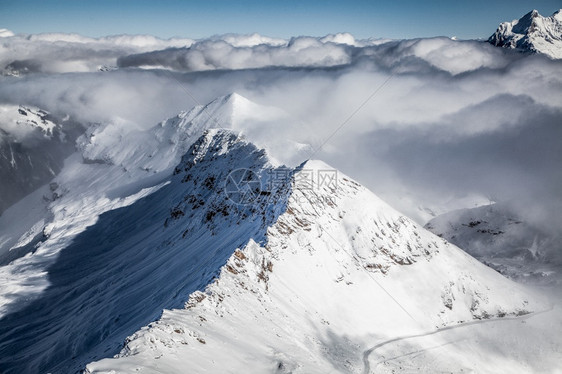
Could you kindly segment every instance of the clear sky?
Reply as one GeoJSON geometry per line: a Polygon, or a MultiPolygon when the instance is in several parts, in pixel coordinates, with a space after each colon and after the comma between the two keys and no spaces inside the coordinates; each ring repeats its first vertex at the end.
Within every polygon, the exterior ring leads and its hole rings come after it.
{"type": "Polygon", "coordinates": [[[291,0],[216,0],[194,1],[166,0],[158,1],[134,0],[99,0],[95,1],[71,0],[56,1],[48,0],[0,0],[0,28],[6,28],[17,33],[72,32],[90,36],[100,36],[118,34],[150,34],[162,37],[181,36],[195,38],[227,33],[258,33],[269,36],[285,37],[301,35],[319,36],[337,32],[350,32],[358,38],[376,37],[403,38],[434,36],[456,36],[460,38],[486,38],[492,33],[500,22],[518,18],[532,9],[537,9],[543,16],[550,15],[562,6],[562,0],[509,0],[495,1],[435,0],[429,1],[411,0],[378,1],[356,0],[346,1],[324,0],[301,1],[291,0]]]}

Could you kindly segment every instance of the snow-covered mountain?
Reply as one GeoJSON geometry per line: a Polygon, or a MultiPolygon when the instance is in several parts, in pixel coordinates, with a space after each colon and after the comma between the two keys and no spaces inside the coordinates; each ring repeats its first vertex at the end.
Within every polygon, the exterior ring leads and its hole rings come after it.
{"type": "Polygon", "coordinates": [[[555,282],[559,279],[560,261],[554,255],[558,253],[559,237],[553,236],[549,231],[528,222],[506,202],[469,209],[456,210],[439,216],[429,221],[424,227],[437,235],[458,246],[476,258],[510,278],[525,282],[529,281],[535,283],[555,282]]]}
{"type": "Polygon", "coordinates": [[[535,10],[528,13],[518,20],[514,20],[511,22],[505,22],[501,23],[496,31],[488,40],[491,44],[500,47],[509,48],[536,53],[541,53],[555,59],[562,58],[562,9],[557,11],[549,17],[543,17],[535,10]]]}
{"type": "MultiPolygon", "coordinates": [[[[231,247],[228,259],[217,276],[206,288],[193,292],[183,309],[165,310],[160,319],[127,338],[125,347],[116,359],[108,359],[88,365],[87,372],[98,373],[147,371],[152,372],[179,372],[185,367],[194,372],[300,372],[305,373],[362,372],[368,363],[368,343],[377,337],[391,337],[411,331],[433,331],[467,321],[522,315],[544,307],[537,304],[518,286],[395,211],[355,181],[319,161],[309,161],[283,175],[285,179],[270,181],[267,177],[278,174],[284,169],[273,169],[266,163],[256,168],[251,155],[262,153],[242,142],[232,133],[220,131],[209,133],[197,142],[195,156],[188,154],[176,169],[175,179],[186,183],[185,191],[196,191],[201,182],[201,171],[213,170],[210,183],[220,185],[226,174],[240,168],[249,168],[262,182],[263,189],[256,190],[256,200],[238,207],[225,197],[200,205],[210,199],[189,193],[172,211],[168,224],[171,229],[187,230],[171,243],[197,250],[182,242],[201,235],[190,223],[200,221],[199,214],[202,207],[210,237],[228,233],[249,218],[261,217],[261,234],[240,238],[239,245],[231,247]]],[[[198,250],[205,254],[211,247],[207,246],[198,250]]],[[[457,370],[469,367],[452,365],[457,370]]]]}
{"type": "Polygon", "coordinates": [[[76,123],[68,119],[64,121],[55,118],[47,112],[38,108],[5,104],[0,106],[0,215],[8,207],[40,186],[50,181],[62,168],[64,159],[74,151],[74,142],[83,129],[76,123]]]}
{"type": "MultiPolygon", "coordinates": [[[[65,160],[64,167],[54,180],[8,209],[0,218],[0,369],[1,373],[76,372],[88,365],[88,372],[125,372],[143,370],[150,372],[368,372],[381,356],[377,343],[413,333],[430,340],[392,348],[393,356],[437,343],[449,346],[447,333],[482,323],[519,323],[518,316],[532,316],[548,307],[541,299],[395,211],[357,182],[320,161],[308,161],[295,166],[290,164],[306,155],[307,147],[285,138],[279,124],[292,119],[281,111],[260,106],[234,93],[171,118],[146,131],[128,130],[116,123],[93,126],[77,140],[78,151],[65,160]]],[[[419,364],[428,369],[494,371],[497,366],[482,366],[491,361],[520,372],[531,360],[506,358],[506,353],[476,347],[469,356],[461,346],[453,346],[445,352],[455,359],[437,363],[431,354],[420,355],[419,364]]],[[[542,351],[545,366],[550,368],[550,349],[542,351]]],[[[394,370],[397,360],[384,365],[394,370]]]]}

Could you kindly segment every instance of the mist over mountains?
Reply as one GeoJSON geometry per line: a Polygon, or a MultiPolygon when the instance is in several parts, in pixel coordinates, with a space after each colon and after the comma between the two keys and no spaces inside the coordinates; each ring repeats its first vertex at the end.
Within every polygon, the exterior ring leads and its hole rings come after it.
{"type": "Polygon", "coordinates": [[[541,56],[526,56],[476,41],[458,41],[442,38],[396,41],[373,40],[357,41],[345,34],[319,38],[302,37],[286,41],[258,36],[224,36],[201,41],[177,40],[161,41],[146,37],[118,37],[95,39],[47,34],[35,37],[16,36],[4,38],[4,67],[15,61],[32,60],[61,66],[55,70],[72,74],[45,74],[52,70],[38,69],[44,73],[3,78],[0,97],[6,103],[34,105],[62,117],[68,114],[82,123],[115,122],[126,128],[145,128],[180,111],[232,92],[238,92],[253,101],[283,109],[303,125],[290,136],[294,141],[320,146],[354,111],[340,108],[357,108],[387,79],[383,92],[368,102],[330,142],[319,150],[321,157],[357,177],[406,213],[423,221],[429,218],[417,206],[427,207],[438,213],[453,207],[469,207],[453,203],[469,199],[478,204],[492,196],[497,200],[528,194],[539,197],[544,195],[543,186],[560,182],[558,145],[547,143],[555,137],[548,135],[560,116],[560,62],[541,56]],[[518,137],[528,162],[518,162],[502,143],[508,144],[521,131],[531,131],[532,137],[518,137]],[[69,61],[93,60],[97,50],[113,52],[85,73],[73,68],[69,61]],[[480,142],[480,137],[490,144],[476,154],[492,163],[484,169],[472,161],[471,142],[480,142]],[[419,160],[415,173],[410,172],[413,165],[400,161],[400,147],[407,149],[408,159],[419,160]],[[98,65],[117,67],[124,59],[129,67],[110,71],[98,71],[98,65]],[[443,176],[465,167],[475,169],[469,174],[443,176]],[[170,47],[152,52],[142,52],[156,44],[170,47]],[[364,173],[363,162],[368,162],[377,171],[364,173]],[[123,44],[142,53],[123,52],[123,44]],[[373,139],[374,144],[359,145],[367,138],[373,139]],[[465,145],[468,153],[452,151],[465,145]],[[439,208],[443,201],[451,202],[449,207],[439,208]],[[535,185],[520,186],[521,180],[535,185]],[[448,157],[432,157],[432,149],[437,154],[448,157]],[[411,147],[409,139],[421,144],[411,147]],[[62,53],[66,47],[74,53],[62,53]]]}

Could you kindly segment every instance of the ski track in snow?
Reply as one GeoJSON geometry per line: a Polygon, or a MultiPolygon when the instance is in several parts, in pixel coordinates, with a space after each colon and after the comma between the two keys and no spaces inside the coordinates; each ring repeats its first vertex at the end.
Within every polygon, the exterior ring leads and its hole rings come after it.
{"type": "MultiPolygon", "coordinates": [[[[364,369],[362,374],[368,374],[372,373],[370,363],[370,357],[373,352],[384,346],[404,340],[430,336],[438,334],[447,331],[454,330],[471,326],[495,322],[518,321],[525,320],[538,315],[552,311],[555,307],[553,305],[547,309],[535,312],[533,312],[520,316],[496,318],[466,322],[456,325],[439,328],[433,331],[417,334],[406,335],[387,340],[377,344],[364,351],[363,356],[364,369]]],[[[375,367],[381,363],[395,359],[396,357],[377,361],[375,367]]],[[[421,352],[421,350],[404,354],[398,357],[421,352]]]]}

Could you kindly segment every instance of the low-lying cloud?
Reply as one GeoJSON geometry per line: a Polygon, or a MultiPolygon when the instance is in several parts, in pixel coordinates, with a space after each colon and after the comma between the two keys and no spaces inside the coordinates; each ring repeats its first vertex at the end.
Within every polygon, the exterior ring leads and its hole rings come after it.
{"type": "Polygon", "coordinates": [[[337,34],[322,38],[298,37],[288,40],[269,38],[257,35],[226,35],[195,41],[187,39],[164,40],[148,37],[113,37],[97,39],[52,34],[48,36],[14,36],[1,39],[0,66],[6,75],[8,65],[25,72],[18,77],[0,77],[0,102],[34,105],[61,115],[68,114],[82,121],[115,122],[131,128],[149,128],[161,120],[225,94],[236,92],[258,103],[281,108],[298,120],[300,126],[286,126],[293,140],[311,144],[316,150],[311,157],[324,159],[365,184],[404,212],[421,220],[425,217],[419,207],[427,207],[438,212],[489,200],[526,201],[517,204],[520,211],[528,207],[528,216],[555,231],[562,226],[562,212],[551,208],[562,203],[562,62],[538,55],[527,55],[495,47],[480,41],[461,41],[439,38],[397,41],[379,40],[358,41],[348,34],[337,34]],[[118,66],[116,71],[99,72],[99,65],[118,66]]]}
{"type": "Polygon", "coordinates": [[[177,38],[165,40],[147,35],[123,35],[100,38],[91,38],[73,34],[60,34],[52,33],[33,35],[15,35],[5,32],[4,37],[0,36],[0,74],[7,75],[22,75],[34,73],[90,72],[114,67],[118,58],[124,55],[149,51],[165,48],[190,46],[195,41],[191,39],[183,39],[177,38]]]}

